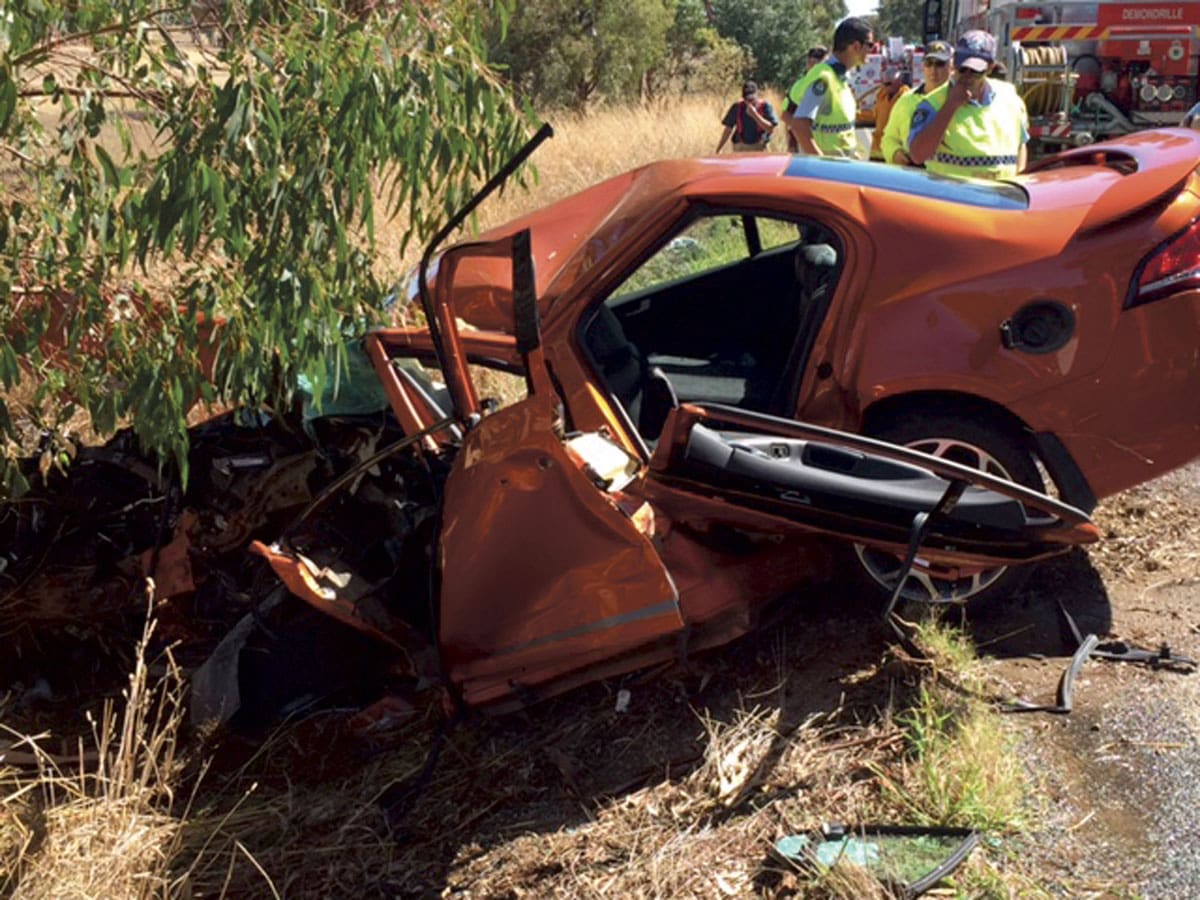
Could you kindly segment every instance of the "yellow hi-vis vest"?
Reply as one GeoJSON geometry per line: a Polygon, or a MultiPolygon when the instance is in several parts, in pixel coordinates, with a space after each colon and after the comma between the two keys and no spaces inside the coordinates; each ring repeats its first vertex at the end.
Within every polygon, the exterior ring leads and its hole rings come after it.
{"type": "MultiPolygon", "coordinates": [[[[1001,179],[1014,176],[1017,172],[1018,155],[1027,135],[1027,115],[1024,102],[1009,83],[988,80],[991,97],[987,105],[971,102],[965,103],[956,110],[934,155],[926,160],[925,168],[934,173],[980,178],[1001,179]]],[[[946,83],[927,95],[914,112],[910,128],[909,147],[913,136],[931,121],[944,104],[950,84],[946,83]]]]}
{"type": "Polygon", "coordinates": [[[845,77],[841,75],[826,61],[815,65],[791,87],[789,98],[793,104],[800,104],[811,86],[822,98],[822,103],[812,123],[813,142],[823,154],[843,156],[857,156],[859,147],[854,131],[856,103],[853,91],[845,77]]]}
{"type": "Polygon", "coordinates": [[[881,147],[884,162],[891,163],[896,152],[902,150],[907,151],[909,133],[912,117],[919,103],[924,100],[926,95],[913,90],[898,97],[892,109],[882,136],[881,147]]]}

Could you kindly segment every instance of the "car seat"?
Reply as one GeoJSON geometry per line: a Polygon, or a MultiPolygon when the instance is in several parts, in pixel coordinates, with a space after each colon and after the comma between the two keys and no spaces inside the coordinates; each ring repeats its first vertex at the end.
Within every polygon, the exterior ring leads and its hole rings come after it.
{"type": "Polygon", "coordinates": [[[643,389],[649,374],[649,367],[639,349],[629,341],[619,320],[612,310],[601,303],[586,331],[586,343],[600,374],[609,390],[624,408],[633,422],[639,422],[643,389]]]}
{"type": "Polygon", "coordinates": [[[798,247],[794,257],[795,277],[793,293],[798,315],[796,337],[779,380],[776,385],[771,399],[770,411],[791,416],[794,410],[784,409],[791,397],[794,388],[798,383],[820,325],[831,301],[839,269],[838,253],[833,245],[826,243],[807,243],[798,247]]]}
{"type": "Polygon", "coordinates": [[[617,316],[610,308],[601,303],[586,330],[586,344],[608,389],[625,410],[643,438],[652,441],[658,438],[670,408],[678,402],[670,382],[659,368],[650,366],[638,347],[629,341],[617,316]]]}

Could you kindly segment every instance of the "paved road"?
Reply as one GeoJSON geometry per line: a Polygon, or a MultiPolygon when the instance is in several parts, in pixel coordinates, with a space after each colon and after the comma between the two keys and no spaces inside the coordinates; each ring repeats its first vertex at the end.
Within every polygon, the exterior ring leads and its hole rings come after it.
{"type": "MultiPolygon", "coordinates": [[[[1032,837],[1028,855],[1039,860],[1036,880],[1076,896],[1136,896],[1148,898],[1200,898],[1200,674],[1183,674],[1128,664],[1090,660],[1075,687],[1075,711],[1066,717],[1040,714],[1013,717],[1032,766],[1044,778],[1048,831],[1032,837]]],[[[1166,565],[1136,566],[1131,572],[1103,577],[1079,564],[1061,566],[1044,584],[1045,600],[1063,601],[1079,614],[1082,630],[1101,630],[1098,599],[1106,597],[1111,606],[1110,634],[1150,649],[1165,641],[1177,653],[1200,659],[1200,525],[1192,521],[1200,507],[1200,465],[1193,465],[1139,490],[1132,512],[1145,512],[1137,534],[1120,527],[1131,548],[1171,543],[1166,565]]],[[[997,676],[1029,699],[1050,700],[1066,659],[1061,649],[1046,659],[998,658],[992,665],[997,676]]]]}

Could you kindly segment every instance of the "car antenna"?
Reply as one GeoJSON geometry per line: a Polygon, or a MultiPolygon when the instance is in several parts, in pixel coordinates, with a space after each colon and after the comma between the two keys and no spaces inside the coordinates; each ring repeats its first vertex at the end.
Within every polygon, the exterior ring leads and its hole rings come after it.
{"type": "MultiPolygon", "coordinates": [[[[553,127],[545,122],[527,143],[494,175],[483,186],[430,240],[423,253],[418,269],[418,292],[425,315],[438,365],[443,372],[448,372],[448,364],[443,346],[440,330],[429,291],[427,273],[430,262],[438,245],[452,232],[492,193],[506,181],[509,177],[543,142],[553,136],[553,127]]],[[[457,414],[459,410],[451,410],[452,415],[457,414]]],[[[452,395],[451,402],[455,402],[452,395]]]]}

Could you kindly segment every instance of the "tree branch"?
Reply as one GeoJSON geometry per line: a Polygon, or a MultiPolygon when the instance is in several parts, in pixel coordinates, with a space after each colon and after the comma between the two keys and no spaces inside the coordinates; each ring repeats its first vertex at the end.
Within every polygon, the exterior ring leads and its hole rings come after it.
{"type": "MultiPolygon", "coordinates": [[[[19,56],[13,57],[11,64],[14,69],[37,61],[47,56],[58,47],[106,34],[128,34],[131,27],[129,23],[118,22],[113,24],[89,31],[66,34],[49,40],[19,56]]],[[[190,7],[186,4],[175,7],[170,7],[150,13],[145,17],[145,21],[158,27],[157,17],[184,12],[190,7]]]]}
{"type": "Polygon", "coordinates": [[[0,144],[0,149],[2,149],[11,155],[28,164],[33,164],[35,160],[9,144],[0,144]]]}

